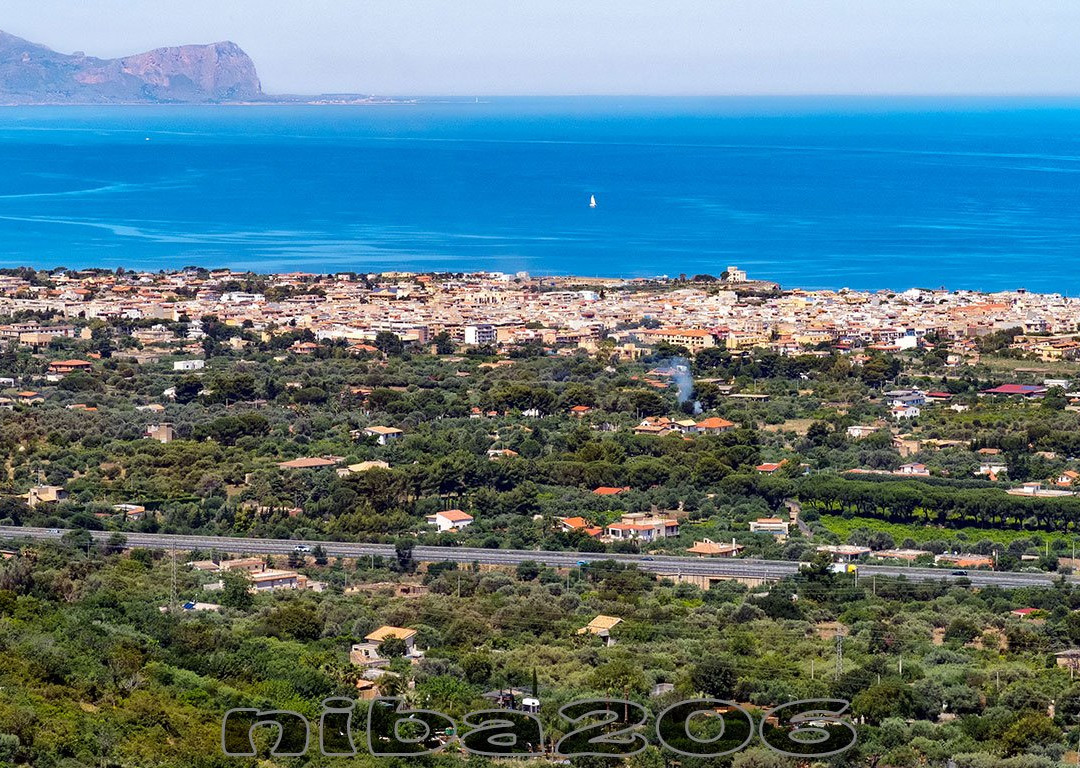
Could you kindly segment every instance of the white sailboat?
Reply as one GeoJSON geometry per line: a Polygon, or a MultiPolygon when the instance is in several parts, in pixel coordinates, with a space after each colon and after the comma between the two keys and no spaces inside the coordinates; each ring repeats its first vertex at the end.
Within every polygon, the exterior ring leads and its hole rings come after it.
{"type": "Polygon", "coordinates": [[[591,208],[596,208],[597,206],[595,195],[590,195],[590,199],[589,206],[591,208]]]}

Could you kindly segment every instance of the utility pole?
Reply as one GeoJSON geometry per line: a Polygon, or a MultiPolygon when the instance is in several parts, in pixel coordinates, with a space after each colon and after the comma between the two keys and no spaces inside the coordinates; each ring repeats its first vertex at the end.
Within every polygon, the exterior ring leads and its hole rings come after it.
{"type": "Polygon", "coordinates": [[[842,630],[838,630],[836,637],[836,670],[835,675],[838,680],[843,674],[843,638],[842,630]]]}
{"type": "Polygon", "coordinates": [[[178,606],[177,593],[177,580],[176,559],[175,550],[171,550],[171,595],[170,610],[176,610],[178,606]]]}
{"type": "MultiPolygon", "coordinates": [[[[1078,755],[1079,757],[1080,755],[1080,735],[1078,735],[1077,751],[1078,755]]],[[[1077,720],[1080,720],[1080,715],[1076,715],[1078,716],[1075,716],[1077,720]]]]}

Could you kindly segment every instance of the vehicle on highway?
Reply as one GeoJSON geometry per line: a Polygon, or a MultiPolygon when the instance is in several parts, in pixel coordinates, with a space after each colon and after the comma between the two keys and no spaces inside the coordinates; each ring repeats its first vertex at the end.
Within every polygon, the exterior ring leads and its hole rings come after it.
{"type": "Polygon", "coordinates": [[[968,576],[968,572],[965,570],[953,570],[950,575],[955,576],[964,577],[968,576]]]}
{"type": "Polygon", "coordinates": [[[294,547],[294,552],[299,553],[311,553],[311,547],[305,544],[299,544],[294,547]]]}

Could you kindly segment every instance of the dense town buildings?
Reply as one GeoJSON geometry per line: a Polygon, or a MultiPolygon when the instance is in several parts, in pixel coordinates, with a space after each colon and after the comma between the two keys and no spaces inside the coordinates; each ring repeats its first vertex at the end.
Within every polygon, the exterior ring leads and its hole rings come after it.
{"type": "MultiPolygon", "coordinates": [[[[89,324],[96,320],[192,321],[184,338],[195,353],[202,334],[198,321],[211,314],[229,326],[245,328],[268,337],[283,330],[309,329],[317,341],[339,339],[363,352],[381,332],[392,332],[407,343],[427,344],[443,333],[454,343],[505,348],[523,343],[594,348],[604,339],[615,341],[615,352],[632,360],[648,346],[664,343],[696,352],[716,346],[732,350],[767,347],[782,353],[828,348],[896,351],[945,342],[956,364],[977,355],[969,340],[1007,328],[1022,329],[1015,345],[1048,361],[1080,357],[1080,299],[1018,291],[999,293],[913,289],[904,291],[778,290],[778,286],[748,280],[731,266],[740,281],[547,277],[493,273],[462,274],[276,275],[271,279],[228,271],[189,270],[170,273],[63,272],[0,276],[0,313],[10,316],[33,313],[53,320],[17,322],[0,328],[0,340],[39,346],[57,336],[90,338],[89,324]]],[[[178,340],[173,331],[151,324],[132,332],[143,348],[178,340]]],[[[292,352],[309,355],[316,347],[310,342],[298,342],[292,352]]],[[[180,368],[194,370],[199,363],[181,360],[180,368]]]]}

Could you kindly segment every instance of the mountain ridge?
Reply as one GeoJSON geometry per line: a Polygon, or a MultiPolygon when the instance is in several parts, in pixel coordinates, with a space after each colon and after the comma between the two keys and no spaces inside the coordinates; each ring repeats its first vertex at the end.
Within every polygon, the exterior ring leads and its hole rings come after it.
{"type": "Polygon", "coordinates": [[[227,41],[198,45],[169,46],[111,59],[92,57],[80,52],[64,54],[0,30],[0,104],[188,104],[234,103],[266,100],[254,63],[237,44],[227,41]]]}

